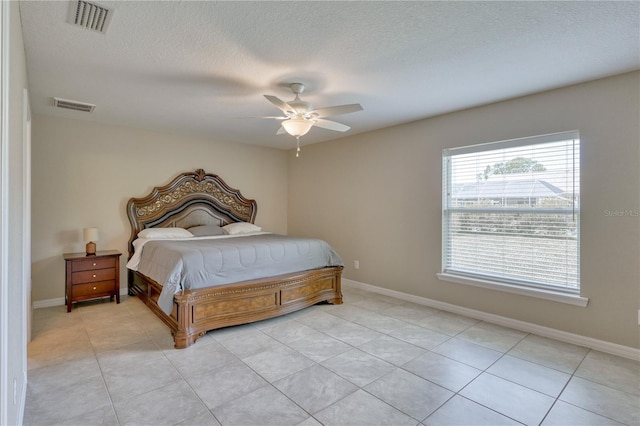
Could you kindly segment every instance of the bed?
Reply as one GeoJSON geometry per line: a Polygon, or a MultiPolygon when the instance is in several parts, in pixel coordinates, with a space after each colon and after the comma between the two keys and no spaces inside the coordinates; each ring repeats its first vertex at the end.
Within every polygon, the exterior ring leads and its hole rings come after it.
{"type": "MultiPolygon", "coordinates": [[[[128,269],[129,294],[138,296],[170,329],[177,349],[186,348],[209,331],[219,328],[258,321],[290,313],[321,302],[342,304],[341,275],[343,267],[341,263],[275,275],[248,279],[190,289],[178,289],[166,307],[166,292],[162,295],[164,285],[138,270],[128,269]],[[165,304],[159,303],[164,298],[165,304]]],[[[258,206],[255,201],[243,197],[239,191],[230,187],[218,176],[199,169],[194,172],[181,173],[167,185],[155,187],[149,195],[139,198],[131,198],[127,204],[127,215],[131,225],[131,234],[128,245],[130,262],[135,253],[134,245],[141,231],[149,229],[158,230],[176,228],[192,229],[203,226],[225,226],[231,224],[254,224],[258,206]]]]}

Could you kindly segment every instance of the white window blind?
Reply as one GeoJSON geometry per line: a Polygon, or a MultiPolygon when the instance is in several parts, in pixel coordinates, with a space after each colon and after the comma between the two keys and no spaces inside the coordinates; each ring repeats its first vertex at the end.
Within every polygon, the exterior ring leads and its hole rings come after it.
{"type": "Polygon", "coordinates": [[[518,286],[548,289],[570,293],[579,293],[579,246],[580,145],[578,131],[555,134],[443,150],[443,273],[518,286]]]}

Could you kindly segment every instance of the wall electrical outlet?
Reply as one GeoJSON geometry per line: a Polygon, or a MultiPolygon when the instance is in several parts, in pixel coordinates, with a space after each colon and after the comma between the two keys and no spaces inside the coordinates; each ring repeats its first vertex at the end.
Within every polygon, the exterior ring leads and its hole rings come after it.
{"type": "Polygon", "coordinates": [[[357,271],[359,269],[360,265],[359,266],[359,262],[358,260],[354,260],[354,267],[357,271]]]}

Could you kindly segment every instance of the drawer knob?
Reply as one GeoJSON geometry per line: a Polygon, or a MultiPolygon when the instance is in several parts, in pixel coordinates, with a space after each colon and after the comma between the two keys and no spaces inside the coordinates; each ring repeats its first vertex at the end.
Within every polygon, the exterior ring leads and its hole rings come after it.
{"type": "Polygon", "coordinates": [[[94,262],[92,265],[92,266],[96,266],[98,264],[94,262]]]}
{"type": "Polygon", "coordinates": [[[92,277],[94,278],[98,275],[95,274],[93,274],[92,277]]]}
{"type": "Polygon", "coordinates": [[[96,288],[94,285],[93,290],[96,290],[97,287],[96,288]]]}

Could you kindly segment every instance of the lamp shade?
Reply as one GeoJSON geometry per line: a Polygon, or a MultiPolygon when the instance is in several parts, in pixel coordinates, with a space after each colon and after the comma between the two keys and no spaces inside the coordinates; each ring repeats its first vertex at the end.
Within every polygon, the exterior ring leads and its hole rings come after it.
{"type": "Polygon", "coordinates": [[[305,135],[311,128],[314,124],[314,121],[297,118],[294,118],[283,121],[281,124],[288,134],[295,137],[299,137],[305,135]]]}
{"type": "Polygon", "coordinates": [[[98,230],[98,228],[92,227],[88,228],[84,228],[83,231],[83,238],[85,242],[93,242],[98,241],[99,237],[98,230]]]}

